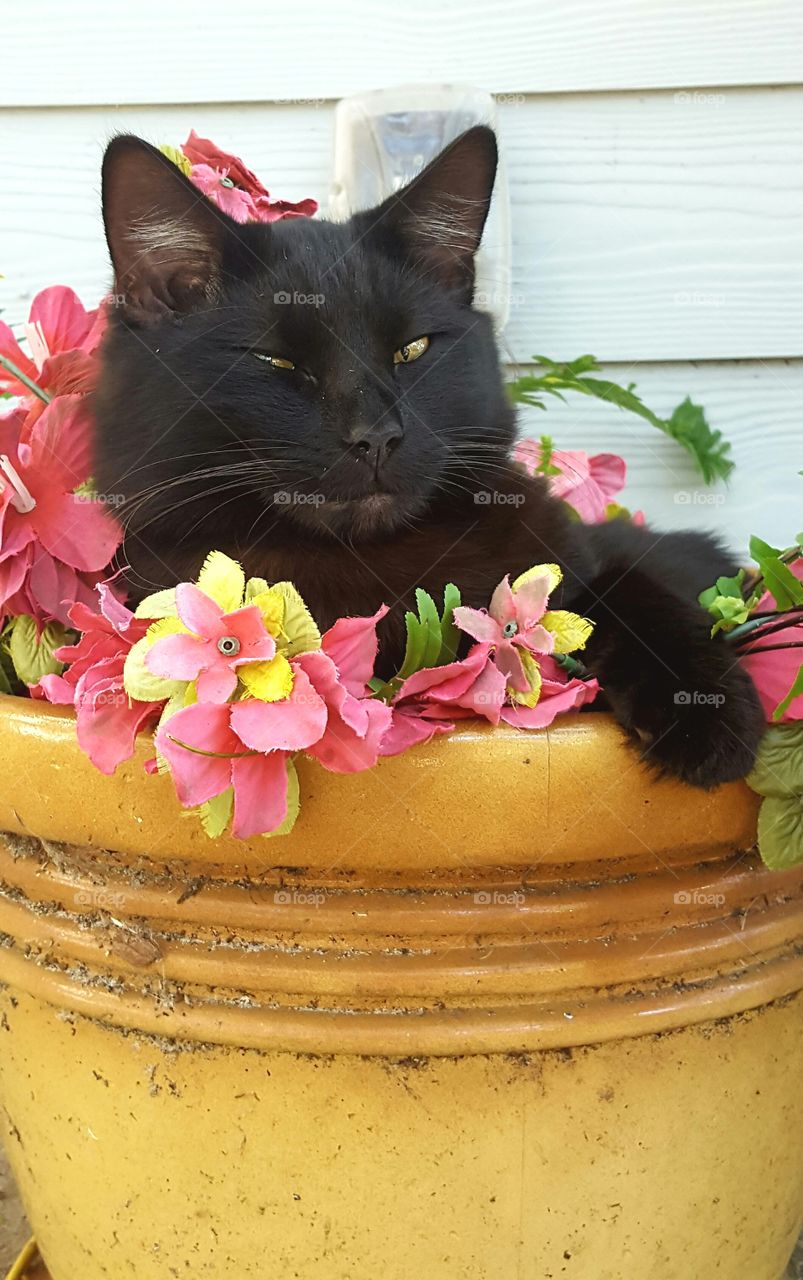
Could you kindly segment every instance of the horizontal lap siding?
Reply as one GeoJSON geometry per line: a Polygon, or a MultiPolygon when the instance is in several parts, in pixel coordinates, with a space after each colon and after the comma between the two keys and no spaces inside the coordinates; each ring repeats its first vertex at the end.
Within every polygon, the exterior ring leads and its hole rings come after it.
{"type": "Polygon", "coordinates": [[[554,92],[705,85],[780,84],[803,80],[803,13],[797,0],[581,0],[494,0],[408,0],[401,6],[382,0],[239,0],[223,5],[201,0],[140,0],[134,5],[110,5],[102,0],[38,0],[35,7],[7,4],[3,18],[0,105],[266,101],[301,97],[327,99],[403,81],[456,81],[481,84],[493,92],[554,92]]]}
{"type": "MultiPolygon", "coordinates": [[[[513,243],[512,314],[506,337],[509,357],[520,360],[541,349],[561,359],[588,351],[609,362],[790,357],[800,353],[803,328],[803,89],[694,91],[687,102],[677,93],[538,96],[500,107],[500,129],[509,172],[513,243]]],[[[0,215],[0,303],[13,319],[20,316],[27,296],[46,283],[63,279],[91,299],[108,287],[108,270],[99,214],[99,163],[104,144],[115,131],[133,130],[156,142],[181,142],[192,125],[245,157],[274,193],[293,199],[308,195],[327,200],[332,140],[332,103],[319,106],[212,106],[0,112],[0,165],[5,176],[0,215]]]]}

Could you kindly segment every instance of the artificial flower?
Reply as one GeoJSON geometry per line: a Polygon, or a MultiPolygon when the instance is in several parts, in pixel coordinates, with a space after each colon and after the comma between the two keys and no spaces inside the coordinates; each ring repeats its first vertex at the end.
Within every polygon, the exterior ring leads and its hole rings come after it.
{"type": "Polygon", "coordinates": [[[506,678],[491,659],[491,644],[473,645],[466,658],[438,667],[426,668],[414,673],[403,682],[392,700],[393,720],[381,743],[380,755],[397,755],[412,746],[429,740],[435,733],[451,732],[456,720],[476,716],[484,718],[492,724],[498,724],[505,700],[506,678]]]}
{"type": "MultiPolygon", "coordinates": [[[[176,588],[177,618],[155,623],[150,636],[158,635],[145,657],[145,664],[153,674],[180,680],[196,681],[198,698],[203,701],[225,702],[237,690],[238,668],[248,663],[270,663],[276,653],[275,642],[268,632],[258,607],[250,605],[227,612],[213,599],[193,584],[185,583],[176,588]]],[[[282,696],[281,685],[276,691],[276,696],[282,696]]]]}
{"type": "MultiPolygon", "coordinates": [[[[755,685],[768,722],[787,723],[803,719],[803,693],[794,696],[778,718],[774,715],[776,708],[787,698],[803,662],[803,613],[789,614],[789,623],[765,638],[755,633],[743,641],[739,652],[741,663],[749,673],[755,685]]],[[[769,612],[778,609],[773,595],[768,591],[761,598],[756,606],[756,612],[769,612]]],[[[803,558],[788,566],[797,578],[803,580],[803,558]]],[[[776,619],[767,618],[768,623],[781,622],[784,616],[780,613],[776,619]]]]}
{"type": "Polygon", "coordinates": [[[562,610],[548,611],[546,606],[550,595],[562,580],[562,572],[557,565],[537,565],[519,576],[511,586],[507,575],[495,589],[488,611],[459,606],[454,611],[454,618],[459,628],[481,643],[491,647],[495,664],[504,675],[511,689],[532,698],[534,692],[532,663],[526,671],[523,660],[525,654],[566,654],[584,647],[594,625],[578,615],[562,610]]]}
{"type": "Polygon", "coordinates": [[[242,223],[253,221],[268,223],[290,217],[313,216],[319,206],[315,200],[306,199],[296,203],[280,200],[271,200],[269,193],[253,172],[249,170],[239,158],[223,151],[208,139],[200,138],[193,129],[181,150],[191,165],[189,176],[192,182],[223,211],[236,221],[242,223]]]}
{"type": "MultiPolygon", "coordinates": [[[[611,454],[589,455],[582,451],[551,450],[548,457],[549,467],[547,474],[550,490],[554,496],[566,502],[588,523],[599,523],[609,518],[612,499],[625,487],[626,465],[621,457],[611,454]]],[[[531,475],[541,472],[544,461],[544,447],[542,441],[530,437],[518,442],[514,449],[513,458],[531,475]]]]}
{"type": "MultiPolygon", "coordinates": [[[[171,771],[182,804],[207,806],[205,817],[210,822],[209,805],[219,805],[224,816],[232,805],[232,831],[239,836],[269,833],[291,821],[292,755],[303,750],[332,772],[353,772],[374,766],[393,715],[389,707],[371,697],[367,685],[376,651],[376,626],[385,609],[368,619],[344,619],[319,640],[320,648],[303,649],[289,659],[279,654],[292,675],[285,697],[264,699],[243,688],[234,702],[221,702],[217,684],[212,688],[213,702],[203,700],[207,693],[200,677],[197,682],[198,702],[176,708],[161,720],[156,735],[156,749],[171,771]]],[[[198,580],[226,590],[225,601],[230,604],[243,594],[236,563],[216,553],[198,580]]],[[[292,649],[298,645],[300,635],[310,635],[310,624],[302,617],[305,609],[296,592],[293,607],[278,617],[274,608],[271,615],[279,640],[292,649]]],[[[161,674],[179,679],[192,677],[184,655],[174,647],[166,655],[161,674]]],[[[230,627],[233,614],[195,616],[195,626],[205,625],[213,636],[218,626],[230,627]]],[[[244,594],[255,602],[250,607],[260,617],[258,601],[265,601],[277,590],[246,584],[244,594]]],[[[183,610],[181,587],[176,589],[176,609],[183,610]]]]}
{"type": "Polygon", "coordinates": [[[63,675],[46,675],[39,681],[39,690],[50,702],[75,706],[79,744],[100,771],[110,774],[133,753],[137,733],[147,726],[155,724],[162,710],[162,701],[141,702],[131,699],[124,690],[124,665],[131,648],[142,636],[148,624],[138,619],[118,598],[107,583],[98,587],[99,611],[78,603],[70,609],[69,621],[81,634],[76,644],[57,649],[54,656],[68,665],[63,675]]]}
{"type": "MultiPolygon", "coordinates": [[[[24,352],[8,325],[0,321],[0,355],[43,391],[46,398],[34,397],[28,406],[32,423],[44,410],[46,399],[62,394],[87,393],[94,386],[96,370],[94,354],[102,338],[105,325],[104,309],[86,311],[74,291],[64,286],[54,286],[41,291],[33,301],[24,330],[31,353],[30,357],[24,352]]],[[[31,387],[0,361],[0,392],[31,398],[31,387]]]]}
{"type": "Polygon", "coordinates": [[[69,605],[86,594],[89,582],[78,575],[92,575],[92,583],[108,565],[121,540],[121,530],[99,502],[74,490],[87,478],[88,444],[79,397],[63,396],[52,402],[34,423],[26,442],[21,438],[25,427],[24,409],[0,419],[0,615],[27,611],[45,621],[54,618],[65,622],[69,605]],[[20,602],[31,606],[20,610],[20,602]]]}
{"type": "Polygon", "coordinates": [[[239,738],[232,724],[232,714],[238,704],[218,703],[199,703],[177,711],[168,721],[161,724],[156,735],[156,745],[160,754],[168,763],[180,802],[187,807],[201,806],[233,792],[233,835],[243,838],[272,831],[284,823],[288,815],[289,774],[287,753],[279,750],[267,752],[251,748],[239,738]]]}
{"type": "Polygon", "coordinates": [[[519,695],[511,695],[510,701],[502,707],[501,720],[514,727],[524,729],[538,729],[548,727],[558,714],[580,709],[594,700],[599,692],[599,683],[594,677],[582,679],[570,676],[551,656],[539,656],[537,663],[538,673],[533,686],[537,688],[537,698],[533,701],[519,695]]]}

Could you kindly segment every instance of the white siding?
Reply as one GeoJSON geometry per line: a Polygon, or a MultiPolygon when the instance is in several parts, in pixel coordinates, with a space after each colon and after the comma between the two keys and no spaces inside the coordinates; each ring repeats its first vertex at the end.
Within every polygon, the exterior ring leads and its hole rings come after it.
{"type": "Polygon", "coordinates": [[[68,282],[91,304],[109,285],[99,212],[99,161],[103,146],[114,131],[131,130],[157,142],[181,142],[191,126],[242,155],[276,195],[327,199],[333,102],[341,94],[382,84],[447,79],[476,83],[497,93],[510,183],[514,249],[513,308],[505,342],[506,358],[520,363],[539,350],[561,359],[593,351],[619,381],[635,381],[650,406],[667,412],[688,392],[707,407],[710,421],[733,440],[738,469],[731,484],[707,498],[678,449],[642,423],[584,401],[526,417],[524,425],[553,432],[563,445],[621,451],[631,466],[627,499],[667,524],[694,523],[723,529],[739,545],[755,530],[782,541],[803,525],[803,425],[801,421],[803,306],[803,7],[794,0],[607,0],[570,0],[557,7],[540,0],[392,5],[367,0],[275,2],[140,4],[131,9],[80,0],[70,6],[47,0],[32,15],[18,6],[5,13],[0,101],[0,308],[11,323],[24,319],[30,297],[47,283],[68,282]]]}

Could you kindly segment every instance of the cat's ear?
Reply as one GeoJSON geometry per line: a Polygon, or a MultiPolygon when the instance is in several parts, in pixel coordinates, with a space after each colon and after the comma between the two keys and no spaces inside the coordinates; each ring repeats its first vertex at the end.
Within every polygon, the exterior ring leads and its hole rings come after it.
{"type": "Polygon", "coordinates": [[[411,257],[448,287],[462,292],[470,302],[474,279],[474,256],[479,246],[490,204],[498,160],[496,140],[492,128],[480,125],[468,130],[452,142],[410,183],[387,199],[379,208],[363,216],[376,226],[397,233],[411,257]]]}
{"type": "Polygon", "coordinates": [[[151,324],[171,314],[182,314],[213,301],[219,291],[227,243],[235,237],[237,224],[213,205],[162,152],[133,135],[120,135],[109,144],[104,157],[102,172],[103,219],[115,276],[114,291],[127,318],[136,323],[151,324]]]}

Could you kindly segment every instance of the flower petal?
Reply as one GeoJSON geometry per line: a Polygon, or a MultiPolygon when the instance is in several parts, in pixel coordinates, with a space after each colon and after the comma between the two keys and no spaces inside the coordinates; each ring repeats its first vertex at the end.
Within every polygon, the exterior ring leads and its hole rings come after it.
{"type": "Polygon", "coordinates": [[[368,681],[373,677],[378,649],[377,624],[388,612],[388,607],[383,605],[371,617],[346,617],[338,619],[322,638],[321,647],[336,666],[342,683],[348,691],[356,697],[363,697],[368,681]]]}
{"type": "Polygon", "coordinates": [[[197,678],[197,693],[199,701],[220,703],[227,702],[237,687],[237,676],[233,669],[222,664],[216,664],[212,667],[201,671],[197,678]]]}
{"type": "Polygon", "coordinates": [[[217,639],[220,632],[220,621],[224,611],[212,597],[191,583],[181,583],[175,589],[176,608],[179,617],[188,630],[201,637],[208,639],[217,639]]]}
{"type": "Polygon", "coordinates": [[[242,604],[245,588],[245,576],[241,565],[220,551],[212,551],[207,558],[197,580],[197,587],[219,605],[223,612],[229,612],[239,608],[242,604]]]}
{"type": "Polygon", "coordinates": [[[253,698],[266,702],[273,702],[288,698],[293,690],[293,669],[284,654],[277,654],[272,660],[243,664],[237,671],[238,677],[248,692],[253,698]]]}
{"type": "Polygon", "coordinates": [[[500,637],[501,631],[499,622],[486,611],[474,609],[466,606],[459,606],[454,609],[454,618],[458,627],[477,641],[485,643],[495,643],[500,637]]]}
{"type": "Polygon", "coordinates": [[[231,772],[235,796],[232,832],[239,839],[272,832],[284,823],[288,815],[288,776],[287,757],[282,753],[277,752],[266,755],[260,754],[234,760],[231,772]]]}
{"type": "Polygon", "coordinates": [[[29,517],[43,546],[54,556],[74,568],[85,571],[98,572],[109,564],[122,539],[122,531],[117,523],[104,509],[102,504],[51,488],[38,476],[36,488],[30,486],[37,505],[29,517]]]}
{"type": "Polygon", "coordinates": [[[513,591],[518,592],[533,579],[540,579],[543,575],[547,576],[549,583],[548,595],[552,593],[563,580],[563,572],[557,564],[539,564],[527,570],[516,578],[513,583],[513,591]]]}
{"type": "Polygon", "coordinates": [[[169,635],[150,644],[145,653],[144,664],[148,671],[155,675],[175,680],[194,680],[207,665],[212,647],[209,641],[187,633],[169,635]]]}
{"type": "Polygon", "coordinates": [[[314,688],[305,671],[296,666],[291,696],[283,701],[262,701],[252,698],[235,704],[232,708],[232,728],[246,745],[261,752],[281,750],[288,751],[305,750],[320,738],[327,724],[327,709],[325,701],[314,688]]]}
{"type": "Polygon", "coordinates": [[[560,654],[567,654],[583,648],[593,632],[594,624],[589,620],[568,610],[546,611],[541,620],[542,626],[554,635],[554,647],[551,651],[560,654]]]}
{"type": "Polygon", "coordinates": [[[626,479],[626,464],[620,456],[611,454],[598,454],[591,457],[589,461],[589,468],[590,476],[602,492],[606,499],[610,500],[624,488],[626,479]]]}
{"type": "Polygon", "coordinates": [[[227,789],[231,782],[234,758],[245,750],[243,745],[230,728],[230,705],[197,703],[179,711],[157,730],[156,738],[157,751],[168,761],[180,802],[186,806],[200,805],[227,789]]]}

